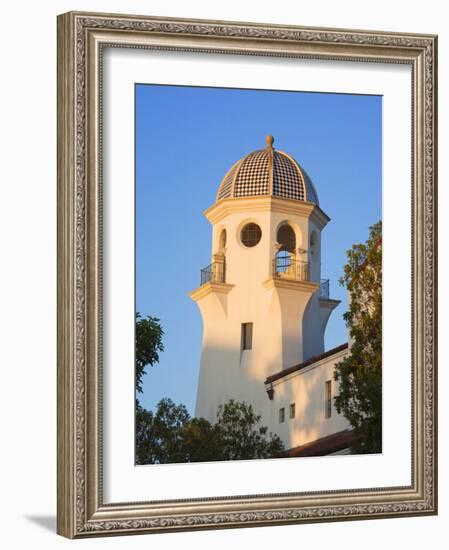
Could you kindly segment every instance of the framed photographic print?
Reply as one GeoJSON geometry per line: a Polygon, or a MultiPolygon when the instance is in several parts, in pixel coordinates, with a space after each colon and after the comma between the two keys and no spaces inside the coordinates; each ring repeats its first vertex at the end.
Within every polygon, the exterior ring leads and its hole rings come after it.
{"type": "Polygon", "coordinates": [[[435,514],[437,510],[436,407],[436,36],[70,12],[58,18],[58,533],[73,538],[92,536],[435,514]]]}

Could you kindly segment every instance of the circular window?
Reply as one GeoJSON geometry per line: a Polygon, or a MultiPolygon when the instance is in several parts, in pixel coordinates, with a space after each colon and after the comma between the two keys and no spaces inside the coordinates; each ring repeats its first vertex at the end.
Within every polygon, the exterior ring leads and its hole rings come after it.
{"type": "Polygon", "coordinates": [[[261,239],[262,233],[261,228],[257,224],[253,223],[247,223],[243,228],[241,232],[241,240],[243,244],[247,247],[253,247],[257,245],[261,239]]]}

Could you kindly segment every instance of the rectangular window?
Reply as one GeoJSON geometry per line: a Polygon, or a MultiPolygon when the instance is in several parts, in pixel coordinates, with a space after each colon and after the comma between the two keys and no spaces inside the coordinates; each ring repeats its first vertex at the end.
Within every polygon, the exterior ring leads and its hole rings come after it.
{"type": "Polygon", "coordinates": [[[291,419],[295,418],[295,403],[291,403],[289,407],[289,418],[291,419]]]}
{"type": "Polygon", "coordinates": [[[243,323],[242,326],[242,334],[241,338],[242,346],[242,350],[251,350],[252,348],[253,330],[253,323],[243,323]]]}
{"type": "Polygon", "coordinates": [[[331,417],[332,409],[332,382],[333,381],[329,380],[325,382],[325,415],[326,419],[331,417]]]}
{"type": "Polygon", "coordinates": [[[279,411],[279,423],[283,423],[285,420],[285,408],[280,408],[279,411]]]}

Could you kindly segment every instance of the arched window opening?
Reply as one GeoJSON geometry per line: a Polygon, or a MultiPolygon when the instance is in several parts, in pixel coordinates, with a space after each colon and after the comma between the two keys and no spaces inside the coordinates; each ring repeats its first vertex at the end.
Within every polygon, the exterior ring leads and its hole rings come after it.
{"type": "Polygon", "coordinates": [[[226,229],[223,229],[220,234],[219,241],[219,252],[223,254],[224,254],[226,248],[227,236],[226,229]]]}
{"type": "Polygon", "coordinates": [[[312,231],[311,235],[310,236],[310,243],[309,241],[310,253],[311,257],[314,258],[316,257],[317,249],[317,235],[315,231],[312,231]]]}
{"type": "Polygon", "coordinates": [[[276,239],[279,246],[276,255],[276,273],[287,274],[293,269],[296,258],[296,236],[292,227],[287,224],[283,224],[278,230],[276,239]]]}
{"type": "Polygon", "coordinates": [[[296,238],[295,233],[292,227],[287,224],[283,224],[278,230],[277,237],[277,241],[280,246],[280,251],[286,251],[290,253],[295,253],[296,243],[296,238]]]}

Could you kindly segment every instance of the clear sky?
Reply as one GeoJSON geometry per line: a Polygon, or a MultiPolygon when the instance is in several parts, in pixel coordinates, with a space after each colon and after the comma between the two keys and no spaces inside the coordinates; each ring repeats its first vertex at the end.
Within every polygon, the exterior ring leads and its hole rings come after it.
{"type": "Polygon", "coordinates": [[[346,290],[339,285],[347,250],[355,243],[366,241],[369,226],[381,219],[381,172],[382,97],[378,96],[167,86],[136,84],[136,308],[141,314],[159,317],[164,331],[164,350],[158,365],[147,368],[142,405],[152,409],[162,397],[170,397],[177,403],[184,403],[192,414],[194,409],[200,361],[202,324],[197,306],[188,296],[188,292],[199,286],[200,269],[211,262],[211,227],[201,212],[213,204],[222,178],[233,163],[248,153],[265,146],[265,135],[272,134],[275,138],[274,147],[289,153],[304,167],[314,182],[322,209],[332,219],[322,233],[322,277],[330,279],[331,297],[342,300],[342,304],[332,313],[327,330],[325,344],[327,350],[347,341],[347,330],[342,316],[347,306],[346,290]]]}

